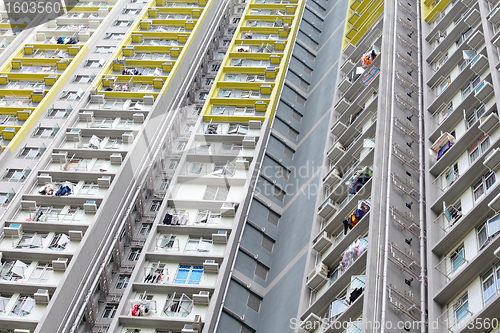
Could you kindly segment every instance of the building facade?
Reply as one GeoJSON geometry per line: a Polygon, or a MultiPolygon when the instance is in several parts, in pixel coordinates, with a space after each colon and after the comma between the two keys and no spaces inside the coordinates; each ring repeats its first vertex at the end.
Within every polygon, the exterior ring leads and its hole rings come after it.
{"type": "Polygon", "coordinates": [[[500,3],[484,0],[442,1],[295,0],[112,0],[61,2],[62,12],[52,15],[13,13],[8,1],[1,7],[0,100],[2,151],[0,158],[1,237],[0,332],[226,333],[279,332],[497,332],[500,313],[500,239],[500,189],[496,188],[500,162],[499,119],[494,91],[499,91],[500,3]]]}

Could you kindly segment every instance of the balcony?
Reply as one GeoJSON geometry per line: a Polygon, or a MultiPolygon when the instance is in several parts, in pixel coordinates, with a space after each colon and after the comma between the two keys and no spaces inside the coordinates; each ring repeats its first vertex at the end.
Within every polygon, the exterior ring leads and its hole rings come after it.
{"type": "Polygon", "coordinates": [[[370,212],[368,211],[365,216],[362,217],[352,229],[348,229],[347,235],[344,231],[340,231],[338,235],[333,240],[333,245],[329,251],[324,254],[322,261],[326,265],[330,266],[334,264],[342,254],[345,248],[346,248],[357,240],[363,238],[362,235],[366,235],[368,229],[370,216],[370,212]]]}
{"type": "MultiPolygon", "coordinates": [[[[474,207],[469,211],[463,214],[463,216],[457,221],[450,225],[443,224],[446,230],[446,234],[441,237],[433,246],[433,252],[440,256],[444,255],[457,243],[467,234],[472,230],[491,213],[488,205],[496,195],[498,193],[499,181],[493,187],[488,190],[485,195],[476,201],[474,207]]],[[[439,217],[439,220],[436,220],[436,223],[445,223],[443,217],[439,217]]],[[[435,204],[436,208],[439,206],[435,204]]],[[[434,210],[434,207],[430,208],[434,210]]]]}
{"type": "Polygon", "coordinates": [[[330,324],[325,328],[324,333],[334,333],[341,332],[344,326],[339,324],[358,318],[360,313],[362,312],[365,286],[365,275],[353,275],[351,278],[351,282],[336,296],[330,307],[325,320],[330,324]]]}
{"type": "Polygon", "coordinates": [[[461,12],[467,7],[462,1],[455,1],[446,7],[446,12],[445,16],[438,21],[434,23],[432,28],[426,38],[426,42],[430,42],[439,31],[444,31],[449,24],[451,24],[453,19],[461,12]]]}
{"type": "Polygon", "coordinates": [[[351,275],[358,275],[365,271],[367,258],[366,248],[345,270],[322,294],[318,294],[316,301],[307,309],[300,319],[303,320],[311,313],[319,313],[323,311],[331,302],[351,281],[351,275]]]}

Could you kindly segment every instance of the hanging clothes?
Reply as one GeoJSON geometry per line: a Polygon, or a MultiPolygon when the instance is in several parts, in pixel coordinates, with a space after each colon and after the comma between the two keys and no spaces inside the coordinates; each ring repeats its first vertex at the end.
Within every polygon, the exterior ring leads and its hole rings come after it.
{"type": "Polygon", "coordinates": [[[372,82],[374,81],[376,77],[380,74],[380,69],[376,67],[372,67],[364,76],[361,82],[362,82],[363,85],[367,86],[372,82]]]}

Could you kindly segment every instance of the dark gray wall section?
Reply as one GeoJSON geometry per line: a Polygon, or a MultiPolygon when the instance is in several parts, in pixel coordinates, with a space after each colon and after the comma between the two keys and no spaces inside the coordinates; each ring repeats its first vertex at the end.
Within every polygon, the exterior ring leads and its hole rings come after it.
{"type": "Polygon", "coordinates": [[[247,307],[248,289],[232,279],[224,304],[225,308],[244,318],[239,320],[227,311],[222,313],[217,333],[238,333],[243,323],[257,332],[262,333],[292,332],[290,319],[297,316],[301,292],[305,285],[303,280],[307,254],[316,207],[316,199],[321,181],[318,169],[322,166],[332,104],[340,52],[347,1],[343,0],[316,3],[308,0],[292,58],[273,126],[273,131],[279,134],[270,136],[261,170],[265,177],[260,176],[256,187],[266,201],[280,207],[281,217],[277,227],[268,221],[268,207],[254,198],[247,218],[265,230],[258,230],[249,224],[245,226],[240,246],[252,254],[258,255],[258,259],[240,250],[235,263],[235,275],[246,277],[244,281],[253,290],[265,290],[259,314],[247,307]],[[254,275],[257,260],[270,267],[266,282],[254,275]],[[261,246],[263,233],[276,240],[272,254],[261,246]],[[282,203],[272,195],[273,182],[287,193],[282,203]],[[276,174],[277,167],[281,164],[292,172],[287,180],[276,174]],[[285,145],[280,138],[285,139],[287,144],[295,153],[292,160],[284,154],[285,145]],[[297,140],[288,135],[290,127],[300,133],[297,140]],[[301,123],[293,118],[293,110],[303,115],[301,123]],[[326,16],[323,25],[314,12],[326,16]],[[309,34],[319,44],[316,48],[305,33],[309,34]],[[308,101],[303,106],[297,98],[298,94],[308,101]],[[309,89],[300,85],[302,79],[309,84],[309,89]],[[322,31],[320,37],[315,31],[316,27],[322,31]],[[299,194],[298,190],[303,187],[305,191],[299,194]]]}

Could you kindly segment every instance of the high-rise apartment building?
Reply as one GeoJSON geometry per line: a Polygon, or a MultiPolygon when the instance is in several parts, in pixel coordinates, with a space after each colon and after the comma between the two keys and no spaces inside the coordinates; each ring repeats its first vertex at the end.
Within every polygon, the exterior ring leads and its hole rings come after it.
{"type": "Polygon", "coordinates": [[[429,332],[497,332],[500,311],[500,186],[500,125],[494,92],[499,91],[500,2],[483,0],[395,0],[110,0],[62,2],[61,13],[53,2],[24,2],[48,12],[24,13],[22,3],[5,2],[0,12],[0,102],[2,150],[0,157],[0,333],[108,333],[429,332]]]}

